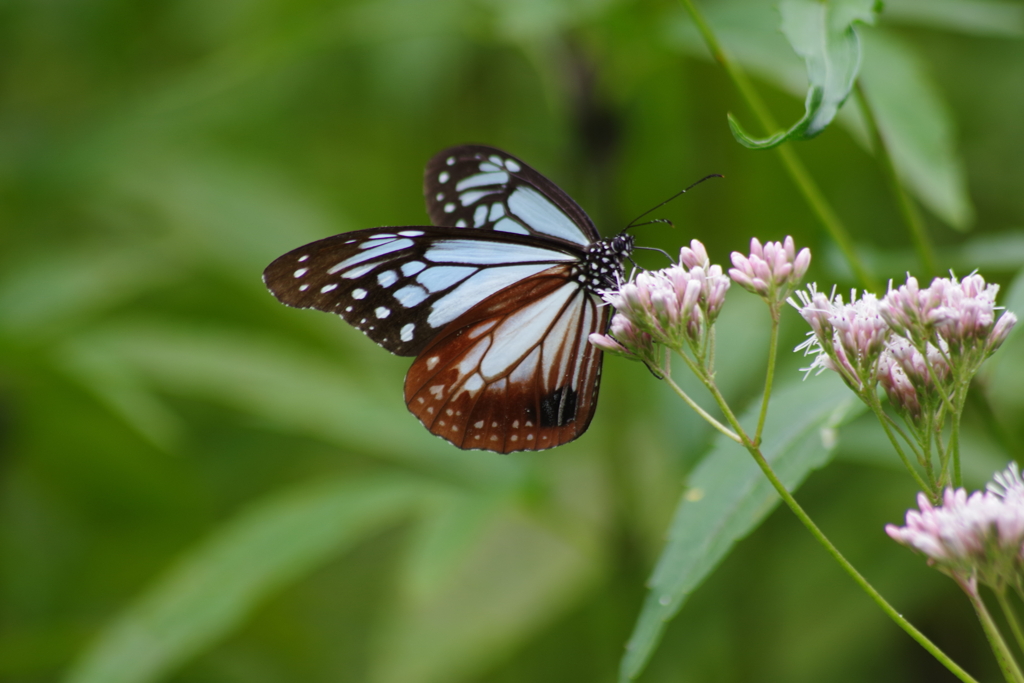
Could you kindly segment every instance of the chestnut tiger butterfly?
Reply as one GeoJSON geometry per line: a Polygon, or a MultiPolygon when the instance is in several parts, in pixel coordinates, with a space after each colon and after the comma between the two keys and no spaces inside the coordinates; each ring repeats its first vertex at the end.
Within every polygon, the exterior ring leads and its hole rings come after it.
{"type": "Polygon", "coordinates": [[[551,448],[576,439],[588,428],[596,407],[603,353],[587,342],[590,333],[606,331],[611,312],[596,292],[615,287],[633,250],[633,237],[624,233],[603,241],[589,217],[564,191],[516,157],[488,146],[462,145],[439,152],[428,163],[423,184],[431,226],[385,227],[354,231],[315,241],[279,257],[266,268],[262,278],[273,295],[286,305],[335,313],[393,354],[416,357],[404,380],[406,405],[429,431],[462,449],[481,449],[503,453],[551,448]]]}

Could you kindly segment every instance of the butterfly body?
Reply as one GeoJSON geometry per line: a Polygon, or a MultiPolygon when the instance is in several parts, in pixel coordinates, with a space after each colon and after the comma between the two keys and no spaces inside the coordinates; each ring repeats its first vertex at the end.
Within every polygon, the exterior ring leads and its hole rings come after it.
{"type": "Polygon", "coordinates": [[[424,186],[429,217],[436,225],[369,229],[340,234],[305,245],[278,258],[263,273],[270,292],[288,306],[334,312],[392,353],[417,357],[406,376],[405,397],[409,409],[432,432],[459,447],[503,452],[546,449],[575,439],[586,430],[596,407],[602,353],[587,342],[589,334],[607,329],[609,313],[596,292],[614,287],[623,275],[623,263],[633,251],[633,237],[623,234],[602,241],[588,216],[562,190],[520,160],[492,147],[460,146],[439,153],[427,165],[424,186]]]}

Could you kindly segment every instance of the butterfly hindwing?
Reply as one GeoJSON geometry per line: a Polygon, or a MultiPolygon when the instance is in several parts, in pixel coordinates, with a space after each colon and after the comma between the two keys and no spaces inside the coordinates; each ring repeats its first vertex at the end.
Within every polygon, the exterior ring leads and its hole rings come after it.
{"type": "Polygon", "coordinates": [[[278,258],[264,271],[264,281],[275,296],[288,306],[316,309],[338,315],[392,353],[409,356],[416,355],[447,324],[485,298],[556,263],[577,261],[579,255],[523,237],[501,233],[468,233],[460,229],[426,226],[358,230],[313,242],[278,258]]]}
{"type": "Polygon", "coordinates": [[[574,201],[552,182],[520,160],[498,149],[479,145],[463,145],[442,151],[431,159],[425,171],[424,188],[428,213],[433,224],[513,233],[564,241],[583,247],[599,239],[596,229],[587,215],[574,201]]]}
{"type": "Polygon", "coordinates": [[[476,448],[502,452],[546,449],[573,440],[585,431],[595,411],[601,364],[601,352],[586,341],[590,333],[605,330],[609,310],[594,296],[570,279],[570,266],[558,265],[523,280],[487,298],[450,323],[420,354],[406,376],[405,395],[408,407],[431,432],[464,449],[476,448]]]}

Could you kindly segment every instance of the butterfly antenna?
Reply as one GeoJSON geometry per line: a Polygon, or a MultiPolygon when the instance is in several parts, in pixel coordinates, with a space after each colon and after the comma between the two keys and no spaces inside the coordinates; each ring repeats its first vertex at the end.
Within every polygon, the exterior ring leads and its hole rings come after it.
{"type": "Polygon", "coordinates": [[[675,227],[668,219],[655,219],[642,223],[636,223],[642,218],[672,201],[696,186],[712,178],[725,178],[720,174],[710,174],[693,183],[652,208],[639,215],[624,228],[623,233],[630,229],[654,223],[667,223],[675,227]]]}
{"type": "Polygon", "coordinates": [[[672,256],[669,253],[662,249],[654,247],[642,246],[634,246],[634,249],[638,249],[655,251],[659,252],[665,256],[670,262],[670,263],[674,263],[672,256]]]}

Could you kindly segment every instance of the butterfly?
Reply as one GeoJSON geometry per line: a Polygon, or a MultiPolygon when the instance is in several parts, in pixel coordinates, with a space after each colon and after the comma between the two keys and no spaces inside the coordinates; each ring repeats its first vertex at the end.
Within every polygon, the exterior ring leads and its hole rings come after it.
{"type": "Polygon", "coordinates": [[[546,449],[572,441],[584,433],[595,413],[603,353],[587,342],[590,333],[606,331],[610,314],[597,292],[617,286],[634,247],[633,236],[622,233],[604,241],[585,212],[555,184],[517,158],[493,147],[463,144],[437,153],[426,166],[424,185],[428,215],[434,226],[381,227],[344,233],[307,244],[274,260],[262,276],[271,293],[285,305],[334,313],[395,355],[416,357],[405,378],[406,405],[430,432],[461,448],[503,452],[546,449]]]}

